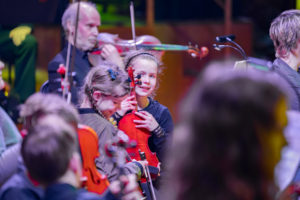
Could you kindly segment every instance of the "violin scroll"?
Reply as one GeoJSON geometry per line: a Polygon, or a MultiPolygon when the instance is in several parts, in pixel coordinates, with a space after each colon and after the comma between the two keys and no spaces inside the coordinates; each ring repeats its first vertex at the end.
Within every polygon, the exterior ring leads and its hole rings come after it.
{"type": "Polygon", "coordinates": [[[193,58],[197,58],[201,59],[205,57],[209,54],[209,51],[207,47],[203,46],[202,46],[199,50],[198,45],[193,46],[190,44],[188,45],[189,49],[187,51],[193,58]]]}

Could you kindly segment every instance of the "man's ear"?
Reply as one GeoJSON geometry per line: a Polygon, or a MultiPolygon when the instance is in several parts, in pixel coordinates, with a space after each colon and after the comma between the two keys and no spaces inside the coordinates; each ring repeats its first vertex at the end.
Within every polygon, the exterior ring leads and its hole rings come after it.
{"type": "Polygon", "coordinates": [[[67,30],[68,30],[70,35],[74,35],[74,27],[75,29],[74,24],[73,26],[70,20],[68,20],[66,26],[67,24],[67,30]]]}
{"type": "Polygon", "coordinates": [[[97,101],[101,98],[101,92],[96,90],[96,91],[93,92],[93,99],[97,101]]]}

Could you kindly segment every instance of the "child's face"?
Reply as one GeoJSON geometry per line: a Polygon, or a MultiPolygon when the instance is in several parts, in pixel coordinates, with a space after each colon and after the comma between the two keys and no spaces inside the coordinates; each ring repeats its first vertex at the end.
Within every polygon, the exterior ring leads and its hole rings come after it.
{"type": "Polygon", "coordinates": [[[98,107],[101,111],[102,113],[107,119],[113,115],[120,106],[120,104],[126,96],[122,97],[116,97],[101,95],[100,99],[98,101],[98,107]]]}
{"type": "Polygon", "coordinates": [[[138,59],[133,63],[134,77],[136,77],[139,75],[141,75],[140,82],[141,80],[141,84],[137,84],[135,90],[137,96],[149,96],[154,90],[156,86],[157,78],[157,65],[154,61],[141,58],[142,59],[138,59]]]}

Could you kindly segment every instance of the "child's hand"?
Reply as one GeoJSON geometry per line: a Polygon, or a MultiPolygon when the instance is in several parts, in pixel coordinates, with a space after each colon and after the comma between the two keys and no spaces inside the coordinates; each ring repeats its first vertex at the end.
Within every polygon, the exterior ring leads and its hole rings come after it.
{"type": "Polygon", "coordinates": [[[136,115],[142,118],[142,120],[133,120],[133,121],[136,125],[137,123],[136,128],[144,128],[151,132],[160,125],[158,123],[155,119],[149,112],[145,111],[138,111],[140,112],[135,112],[136,115]]]}
{"type": "Polygon", "coordinates": [[[138,161],[134,159],[131,161],[138,162],[141,166],[142,164],[143,170],[143,171],[141,175],[140,176],[140,178],[138,174],[138,179],[142,178],[141,177],[141,176],[145,175],[146,172],[145,167],[148,166],[148,161],[146,160],[140,160],[138,161]]]}
{"type": "Polygon", "coordinates": [[[138,103],[134,100],[134,96],[130,96],[128,97],[122,101],[120,105],[120,109],[118,111],[117,109],[117,113],[121,116],[124,116],[126,112],[130,110],[134,110],[137,104],[138,103]]]}
{"type": "Polygon", "coordinates": [[[109,187],[110,191],[115,195],[119,197],[120,197],[121,200],[138,200],[142,199],[141,193],[139,192],[136,176],[132,174],[130,174],[126,176],[121,176],[119,180],[115,181],[112,182],[109,187]]]}

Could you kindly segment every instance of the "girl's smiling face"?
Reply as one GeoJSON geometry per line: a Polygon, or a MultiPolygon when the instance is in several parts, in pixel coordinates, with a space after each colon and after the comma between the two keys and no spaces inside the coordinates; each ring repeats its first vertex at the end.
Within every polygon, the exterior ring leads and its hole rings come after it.
{"type": "Polygon", "coordinates": [[[134,72],[134,77],[136,77],[140,74],[140,84],[136,84],[136,86],[135,91],[137,96],[150,96],[154,90],[156,86],[158,69],[157,63],[154,61],[143,58],[138,58],[132,64],[134,72]]]}

